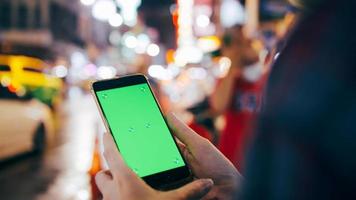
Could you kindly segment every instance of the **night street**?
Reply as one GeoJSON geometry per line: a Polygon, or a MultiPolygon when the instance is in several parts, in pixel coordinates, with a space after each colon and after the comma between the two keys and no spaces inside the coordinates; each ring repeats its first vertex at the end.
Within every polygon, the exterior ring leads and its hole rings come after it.
{"type": "Polygon", "coordinates": [[[42,156],[31,154],[27,154],[21,155],[1,163],[0,170],[0,180],[1,184],[0,191],[2,200],[23,199],[50,199],[54,200],[59,199],[67,200],[82,199],[90,199],[91,194],[90,185],[90,177],[88,173],[92,163],[93,149],[96,134],[98,130],[98,124],[101,122],[98,117],[95,105],[91,96],[87,95],[76,94],[76,98],[81,98],[77,101],[68,100],[63,106],[62,112],[62,127],[60,132],[56,133],[55,145],[42,156]]]}
{"type": "Polygon", "coordinates": [[[281,200],[356,200],[355,180],[356,176],[356,36],[356,1],[338,0],[83,0],[0,0],[0,200],[184,200],[197,199],[281,200]]]}

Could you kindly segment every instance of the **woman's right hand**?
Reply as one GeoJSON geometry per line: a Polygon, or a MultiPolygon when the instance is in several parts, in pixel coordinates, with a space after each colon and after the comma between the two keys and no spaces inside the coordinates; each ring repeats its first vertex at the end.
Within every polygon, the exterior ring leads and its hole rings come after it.
{"type": "Polygon", "coordinates": [[[177,139],[183,154],[189,166],[197,178],[209,178],[213,180],[214,184],[213,188],[210,191],[203,199],[233,199],[234,196],[238,191],[243,178],[241,175],[229,160],[209,141],[196,133],[181,121],[173,114],[169,114],[167,117],[168,123],[177,139]]]}

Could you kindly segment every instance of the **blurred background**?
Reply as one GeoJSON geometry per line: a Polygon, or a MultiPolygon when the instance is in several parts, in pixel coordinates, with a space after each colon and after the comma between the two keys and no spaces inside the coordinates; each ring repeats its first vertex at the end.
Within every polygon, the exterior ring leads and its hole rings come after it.
{"type": "MultiPolygon", "coordinates": [[[[0,0],[0,199],[96,199],[100,197],[93,180],[96,172],[106,167],[102,155],[101,136],[105,130],[90,92],[90,85],[92,81],[135,73],[143,73],[148,77],[164,112],[173,111],[201,135],[209,139],[233,161],[243,160],[243,147],[248,141],[246,131],[254,114],[258,112],[261,102],[260,96],[273,58],[278,56],[278,46],[294,20],[296,9],[283,0],[74,0],[0,0]],[[241,147],[236,156],[228,153],[241,147]],[[237,132],[230,136],[224,132],[237,132]],[[229,91],[222,95],[221,91],[229,91]]],[[[236,167],[242,170],[243,166],[235,162],[236,167]]]]}

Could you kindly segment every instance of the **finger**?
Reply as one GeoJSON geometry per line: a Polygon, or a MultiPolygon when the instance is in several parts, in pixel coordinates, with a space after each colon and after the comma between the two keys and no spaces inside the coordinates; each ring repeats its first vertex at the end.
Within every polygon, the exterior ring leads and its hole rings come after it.
{"type": "Polygon", "coordinates": [[[109,170],[105,170],[98,172],[95,176],[95,181],[98,188],[101,192],[102,193],[104,193],[104,191],[106,188],[110,188],[108,186],[112,180],[112,176],[109,170]]]}
{"type": "Polygon", "coordinates": [[[198,179],[180,188],[173,191],[172,191],[174,196],[178,196],[180,200],[181,199],[200,199],[206,195],[212,188],[214,184],[213,185],[213,181],[210,179],[198,179]]]}
{"type": "Polygon", "coordinates": [[[176,139],[178,147],[186,160],[187,162],[188,160],[188,164],[193,161],[194,157],[190,151],[186,146],[186,145],[182,143],[179,139],[176,139]]]}
{"type": "Polygon", "coordinates": [[[205,139],[196,133],[190,128],[180,120],[172,113],[169,113],[167,116],[167,120],[170,127],[173,131],[173,134],[183,143],[190,149],[194,149],[195,146],[200,142],[205,140],[205,139]]]}
{"type": "Polygon", "coordinates": [[[180,150],[183,152],[186,150],[186,145],[183,144],[180,140],[176,139],[176,142],[180,150]]]}
{"type": "Polygon", "coordinates": [[[127,165],[123,158],[119,152],[115,143],[110,133],[105,133],[104,136],[104,156],[107,162],[113,176],[115,179],[115,177],[132,175],[132,171],[127,165]]]}
{"type": "Polygon", "coordinates": [[[194,161],[195,161],[194,157],[184,144],[178,140],[177,139],[177,143],[180,150],[183,156],[189,167],[193,167],[191,166],[194,161]]]}
{"type": "Polygon", "coordinates": [[[184,145],[178,138],[174,136],[174,138],[176,142],[181,144],[184,145]]]}

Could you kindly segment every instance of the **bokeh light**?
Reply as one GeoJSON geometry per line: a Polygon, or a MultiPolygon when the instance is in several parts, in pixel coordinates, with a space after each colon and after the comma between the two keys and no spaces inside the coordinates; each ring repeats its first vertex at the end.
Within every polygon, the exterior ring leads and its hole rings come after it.
{"type": "Polygon", "coordinates": [[[115,15],[116,11],[116,6],[114,2],[110,0],[98,0],[93,6],[92,11],[93,17],[97,19],[98,20],[104,21],[109,20],[111,16],[115,15]]]}
{"type": "Polygon", "coordinates": [[[122,25],[123,23],[123,19],[121,15],[117,13],[113,14],[112,16],[110,16],[109,20],[109,24],[113,27],[118,27],[122,25]]]}
{"type": "Polygon", "coordinates": [[[95,0],[80,0],[80,1],[83,5],[90,6],[94,4],[95,2],[95,0]]]}
{"type": "Polygon", "coordinates": [[[199,15],[196,19],[196,24],[200,27],[204,28],[209,26],[210,22],[210,20],[208,16],[203,14],[199,15]]]}
{"type": "Polygon", "coordinates": [[[147,53],[148,55],[153,57],[159,55],[160,51],[160,49],[158,45],[156,44],[151,44],[149,45],[148,45],[147,49],[147,53]]]}

